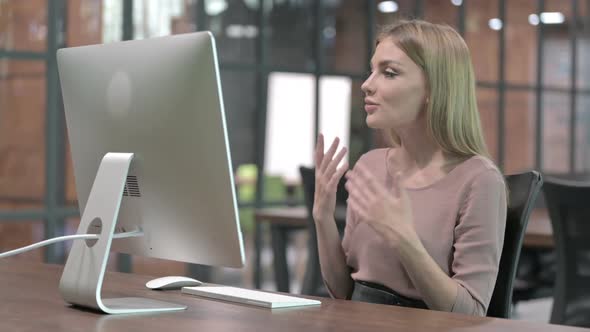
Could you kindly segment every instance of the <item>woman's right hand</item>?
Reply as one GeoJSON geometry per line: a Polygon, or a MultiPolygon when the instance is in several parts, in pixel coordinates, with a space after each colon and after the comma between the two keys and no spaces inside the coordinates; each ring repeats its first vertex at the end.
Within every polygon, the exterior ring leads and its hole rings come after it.
{"type": "Polygon", "coordinates": [[[336,193],[338,182],[348,168],[348,163],[344,162],[340,168],[337,168],[338,164],[341,162],[347,151],[346,147],[342,147],[336,156],[334,156],[338,148],[339,142],[339,137],[335,138],[328,151],[324,154],[324,137],[320,133],[315,151],[315,187],[313,211],[313,217],[316,223],[333,219],[335,210],[336,200],[336,193]]]}

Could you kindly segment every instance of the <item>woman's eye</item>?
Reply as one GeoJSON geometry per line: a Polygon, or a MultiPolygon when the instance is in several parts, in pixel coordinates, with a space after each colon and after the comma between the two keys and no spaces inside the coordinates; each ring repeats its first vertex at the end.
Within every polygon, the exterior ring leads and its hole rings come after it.
{"type": "Polygon", "coordinates": [[[392,78],[398,75],[396,72],[390,70],[386,70],[385,72],[384,70],[384,76],[389,77],[387,78],[392,78]]]}

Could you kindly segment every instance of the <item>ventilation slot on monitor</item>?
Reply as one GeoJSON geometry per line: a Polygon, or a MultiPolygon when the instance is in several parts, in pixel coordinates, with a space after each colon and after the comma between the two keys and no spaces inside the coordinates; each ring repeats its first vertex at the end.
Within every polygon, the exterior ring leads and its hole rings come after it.
{"type": "Polygon", "coordinates": [[[124,189],[123,196],[132,197],[141,197],[137,176],[128,175],[130,176],[127,176],[126,183],[124,189]]]}

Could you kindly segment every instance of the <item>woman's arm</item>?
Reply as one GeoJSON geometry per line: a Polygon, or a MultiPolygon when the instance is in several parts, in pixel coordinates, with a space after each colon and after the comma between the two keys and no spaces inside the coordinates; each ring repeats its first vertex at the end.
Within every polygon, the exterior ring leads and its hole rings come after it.
{"type": "Polygon", "coordinates": [[[347,299],[351,295],[353,286],[353,281],[350,275],[350,270],[346,263],[345,255],[341,243],[340,237],[336,225],[334,218],[330,220],[316,220],[315,224],[318,244],[318,250],[322,275],[329,292],[333,297],[341,299],[347,299]]]}
{"type": "Polygon", "coordinates": [[[455,301],[457,297],[458,287],[457,283],[450,278],[438,265],[426,250],[416,235],[412,240],[405,241],[401,241],[396,247],[399,257],[415,287],[420,291],[424,301],[430,309],[449,312],[453,309],[455,301]]]}
{"type": "Polygon", "coordinates": [[[312,215],[315,222],[321,271],[329,291],[335,297],[344,299],[349,295],[352,283],[348,269],[334,218],[337,186],[340,179],[349,166],[345,161],[339,169],[338,164],[342,161],[347,149],[343,148],[336,154],[339,142],[338,137],[334,140],[327,152],[324,155],[324,138],[320,133],[315,153],[315,163],[316,161],[314,199],[312,215]]]}
{"type": "Polygon", "coordinates": [[[506,200],[504,180],[496,170],[488,170],[477,176],[471,184],[460,212],[459,220],[455,228],[453,260],[451,268],[451,277],[447,276],[427,252],[415,232],[410,236],[404,237],[397,247],[402,262],[415,286],[419,290],[428,306],[433,309],[485,316],[494,287],[501,255],[505,228],[506,212],[506,200]]]}

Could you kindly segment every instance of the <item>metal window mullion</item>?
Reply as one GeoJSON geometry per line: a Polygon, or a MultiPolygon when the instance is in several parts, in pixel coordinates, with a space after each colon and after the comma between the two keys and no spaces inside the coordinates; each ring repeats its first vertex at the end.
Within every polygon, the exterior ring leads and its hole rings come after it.
{"type": "MultiPolygon", "coordinates": [[[[64,178],[65,162],[65,144],[63,120],[63,112],[60,107],[61,103],[60,96],[61,92],[57,70],[56,52],[61,45],[64,24],[62,19],[65,15],[65,5],[63,0],[48,1],[47,14],[47,27],[46,88],[46,101],[45,134],[46,139],[45,150],[45,196],[44,237],[51,238],[63,234],[64,220],[57,212],[65,200],[65,182],[64,178]]],[[[46,248],[44,252],[44,261],[50,263],[62,263],[65,256],[65,247],[62,242],[46,248]]]]}
{"type": "MultiPolygon", "coordinates": [[[[267,102],[267,89],[269,72],[266,68],[266,32],[265,25],[266,23],[264,11],[264,2],[261,2],[258,8],[257,19],[258,30],[259,32],[256,44],[256,65],[258,70],[256,71],[257,103],[257,115],[255,141],[256,161],[258,172],[256,181],[255,202],[255,207],[259,208],[263,206],[264,198],[263,192],[264,186],[264,178],[263,180],[266,144],[265,130],[266,126],[267,102]]],[[[258,289],[261,288],[261,265],[260,258],[261,254],[263,226],[259,223],[255,223],[254,238],[255,253],[254,272],[254,287],[258,289]]]]}
{"type": "MultiPolygon", "coordinates": [[[[185,263],[185,270],[188,275],[194,278],[201,280],[210,281],[211,277],[211,270],[208,266],[200,265],[201,264],[185,263]]],[[[204,1],[198,1],[196,4],[194,13],[196,22],[195,23],[196,27],[196,31],[202,31],[206,30],[207,26],[206,20],[208,15],[206,15],[204,1]]],[[[224,69],[220,62],[219,64],[220,70],[224,69]]]]}
{"type": "MultiPolygon", "coordinates": [[[[4,221],[12,222],[17,221],[29,222],[32,220],[43,220],[48,214],[46,209],[25,209],[13,211],[7,210],[0,211],[0,224],[4,221]]],[[[80,216],[79,215],[78,207],[74,206],[61,206],[63,207],[56,208],[53,213],[58,218],[67,218],[80,216]]]]}
{"type": "Polygon", "coordinates": [[[315,65],[314,76],[315,85],[314,86],[314,137],[311,141],[316,142],[319,133],[320,123],[320,85],[321,75],[323,68],[322,53],[322,40],[323,20],[322,1],[314,1],[314,25],[315,29],[314,34],[314,52],[313,56],[315,65]]]}
{"type": "Polygon", "coordinates": [[[577,111],[576,113],[577,103],[577,57],[577,41],[578,19],[578,0],[571,0],[572,12],[572,20],[569,27],[571,49],[570,94],[570,120],[569,127],[570,125],[569,140],[569,157],[570,173],[575,173],[576,167],[576,157],[575,153],[576,149],[576,136],[577,132],[576,125],[577,111]]]}
{"type": "Polygon", "coordinates": [[[46,53],[44,52],[19,51],[6,50],[0,49],[0,59],[3,58],[9,58],[19,60],[46,60],[46,53]]]}
{"type": "MultiPolygon", "coordinates": [[[[122,7],[123,5],[122,18],[122,40],[133,40],[134,36],[134,25],[133,10],[134,0],[123,0],[122,7]]],[[[116,268],[118,272],[132,273],[132,259],[131,255],[123,253],[117,253],[116,264],[116,268]]]]}
{"type": "MultiPolygon", "coordinates": [[[[539,22],[537,30],[537,78],[536,76],[537,84],[535,91],[536,93],[536,141],[535,166],[537,170],[542,171],[543,169],[543,128],[544,124],[542,99],[543,95],[543,51],[544,29],[544,23],[539,22]]],[[[537,0],[537,14],[540,18],[543,11],[544,13],[545,4],[545,0],[537,0]]]]}
{"type": "MultiPolygon", "coordinates": [[[[587,39],[590,26],[590,15],[588,12],[590,9],[590,0],[586,0],[585,13],[583,17],[579,22],[583,32],[582,37],[582,41],[587,39]]],[[[590,142],[590,129],[588,126],[588,117],[585,112],[582,120],[585,127],[583,131],[585,133],[584,138],[584,142],[581,144],[585,147],[588,142],[590,142]]],[[[590,156],[590,149],[584,148],[581,153],[581,160],[584,162],[579,166],[583,166],[582,172],[587,172],[588,170],[587,162],[590,156]]],[[[580,95],[580,90],[576,86],[576,90],[580,95]]]]}
{"type": "Polygon", "coordinates": [[[498,11],[499,18],[503,24],[502,28],[499,31],[499,37],[498,41],[499,45],[499,55],[498,78],[499,85],[498,88],[498,134],[498,164],[501,170],[504,170],[505,166],[505,122],[505,93],[506,95],[505,69],[506,51],[505,53],[506,31],[506,0],[500,0],[498,11]]]}
{"type": "Polygon", "coordinates": [[[122,40],[132,40],[134,36],[133,10],[133,0],[123,0],[122,4],[123,8],[122,15],[123,15],[122,26],[122,40]]]}
{"type": "Polygon", "coordinates": [[[256,161],[258,172],[256,187],[256,207],[262,207],[264,200],[263,189],[264,183],[263,178],[265,153],[266,133],[265,128],[266,124],[267,104],[267,86],[268,76],[270,72],[266,68],[266,44],[265,17],[262,3],[258,9],[258,25],[259,33],[257,41],[257,52],[256,59],[257,66],[260,70],[256,70],[257,80],[257,98],[258,112],[256,132],[256,161]]]}
{"type": "Polygon", "coordinates": [[[414,3],[413,14],[415,18],[422,18],[424,14],[424,1],[422,0],[414,0],[414,3]]]}
{"type": "Polygon", "coordinates": [[[466,9],[466,0],[462,1],[459,7],[458,8],[458,26],[459,32],[461,36],[465,37],[465,29],[466,9]]]}
{"type": "MultiPolygon", "coordinates": [[[[195,8],[196,30],[198,31],[202,31],[206,29],[206,23],[207,15],[205,11],[205,1],[197,1],[195,8]]],[[[260,4],[260,7],[262,7],[262,4],[260,4]]]]}

